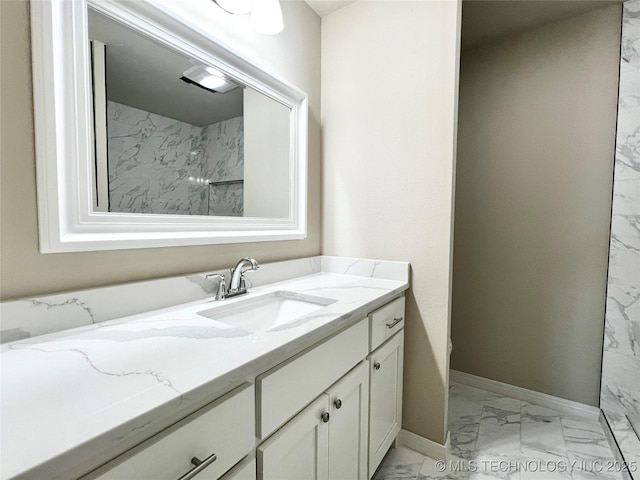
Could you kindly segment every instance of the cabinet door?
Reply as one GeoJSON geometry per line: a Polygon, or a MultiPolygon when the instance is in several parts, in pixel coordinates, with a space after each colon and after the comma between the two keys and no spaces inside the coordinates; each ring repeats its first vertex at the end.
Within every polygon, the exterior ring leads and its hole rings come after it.
{"type": "Polygon", "coordinates": [[[258,478],[265,480],[328,480],[328,423],[324,422],[329,420],[329,398],[328,394],[322,394],[308,407],[291,420],[257,449],[258,467],[258,478]]]}
{"type": "Polygon", "coordinates": [[[369,442],[369,476],[373,475],[401,428],[402,392],[403,344],[403,331],[401,331],[376,350],[369,356],[370,376],[369,442]]]}
{"type": "Polygon", "coordinates": [[[330,398],[329,445],[329,479],[334,480],[366,480],[368,467],[367,460],[368,455],[367,444],[368,409],[369,397],[369,376],[368,363],[364,360],[356,367],[327,391],[330,398]]]}
{"type": "MultiPolygon", "coordinates": [[[[223,476],[219,480],[256,480],[256,462],[255,458],[246,458],[223,476]]],[[[205,475],[206,470],[201,474],[195,477],[195,480],[211,480],[205,475]]]]}

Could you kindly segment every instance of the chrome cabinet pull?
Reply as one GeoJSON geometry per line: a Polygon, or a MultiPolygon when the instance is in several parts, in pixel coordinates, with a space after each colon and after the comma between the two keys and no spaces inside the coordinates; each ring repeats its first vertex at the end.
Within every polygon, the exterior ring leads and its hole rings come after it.
{"type": "Polygon", "coordinates": [[[330,416],[329,412],[324,412],[321,417],[321,418],[324,423],[328,423],[330,418],[330,416]]]}
{"type": "Polygon", "coordinates": [[[214,453],[209,456],[202,460],[201,460],[194,456],[190,461],[195,467],[182,476],[177,479],[179,480],[188,480],[193,478],[205,469],[211,464],[217,460],[217,455],[214,453]]]}
{"type": "Polygon", "coordinates": [[[392,328],[396,325],[403,320],[403,316],[394,318],[394,321],[390,323],[386,323],[387,328],[391,329],[392,328]]]}
{"type": "Polygon", "coordinates": [[[342,401],[340,399],[336,399],[334,403],[334,405],[336,409],[340,409],[342,405],[342,401]]]}
{"type": "Polygon", "coordinates": [[[374,367],[375,370],[380,370],[381,366],[382,365],[378,362],[375,362],[373,367],[374,367]]]}

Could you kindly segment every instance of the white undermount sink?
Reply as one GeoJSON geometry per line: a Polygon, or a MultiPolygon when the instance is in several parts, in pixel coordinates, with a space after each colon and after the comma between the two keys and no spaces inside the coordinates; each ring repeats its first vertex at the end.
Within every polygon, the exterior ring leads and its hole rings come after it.
{"type": "Polygon", "coordinates": [[[227,306],[223,305],[199,312],[197,314],[232,326],[255,332],[261,332],[269,330],[285,325],[335,302],[337,300],[303,294],[284,291],[278,291],[269,294],[247,298],[227,306]]]}

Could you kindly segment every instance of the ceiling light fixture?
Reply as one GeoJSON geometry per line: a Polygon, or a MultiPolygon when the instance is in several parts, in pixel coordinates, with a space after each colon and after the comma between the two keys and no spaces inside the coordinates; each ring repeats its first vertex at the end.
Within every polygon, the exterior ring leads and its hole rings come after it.
{"type": "Polygon", "coordinates": [[[229,13],[242,15],[250,13],[252,9],[253,5],[253,0],[215,0],[215,4],[216,3],[224,10],[229,13]]]}
{"type": "Polygon", "coordinates": [[[284,27],[282,11],[279,0],[213,0],[218,6],[228,13],[243,15],[251,13],[250,24],[253,30],[259,33],[267,35],[273,35],[282,31],[284,27]]]}

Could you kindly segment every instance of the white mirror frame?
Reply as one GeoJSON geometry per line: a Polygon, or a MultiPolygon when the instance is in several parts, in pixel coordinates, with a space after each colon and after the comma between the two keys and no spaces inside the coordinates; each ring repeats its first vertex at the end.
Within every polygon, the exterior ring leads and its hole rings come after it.
{"type": "Polygon", "coordinates": [[[124,1],[110,0],[45,0],[31,2],[33,78],[40,248],[41,253],[106,250],[301,239],[306,237],[307,163],[307,117],[308,101],[306,93],[267,72],[255,63],[245,58],[198,26],[189,23],[174,12],[149,0],[124,1]],[[92,208],[92,152],[93,146],[89,52],[88,48],[87,5],[121,22],[204,63],[220,68],[241,83],[262,93],[291,108],[289,218],[256,218],[106,213],[94,212],[92,208]]]}

